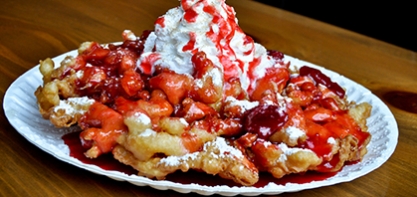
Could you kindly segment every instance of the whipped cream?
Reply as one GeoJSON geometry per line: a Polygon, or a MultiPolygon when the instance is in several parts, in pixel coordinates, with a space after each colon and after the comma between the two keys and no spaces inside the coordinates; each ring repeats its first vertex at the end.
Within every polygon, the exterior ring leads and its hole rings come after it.
{"type": "Polygon", "coordinates": [[[225,0],[181,0],[181,6],[171,9],[164,15],[158,18],[155,23],[155,28],[145,41],[143,53],[139,59],[137,65],[141,71],[148,74],[152,74],[155,70],[155,66],[159,66],[167,68],[176,72],[176,73],[193,75],[194,69],[191,57],[196,53],[202,51],[206,53],[207,58],[211,60],[216,67],[220,68],[223,72],[223,81],[233,78],[239,78],[241,83],[242,88],[246,90],[254,88],[256,79],[261,78],[265,75],[265,69],[274,66],[280,66],[276,60],[267,55],[267,50],[261,45],[256,43],[240,29],[233,8],[225,4],[225,0]]]}

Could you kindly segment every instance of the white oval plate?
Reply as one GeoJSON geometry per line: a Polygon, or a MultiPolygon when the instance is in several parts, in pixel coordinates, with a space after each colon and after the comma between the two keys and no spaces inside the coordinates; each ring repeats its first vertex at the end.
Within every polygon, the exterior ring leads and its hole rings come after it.
{"type": "MultiPolygon", "coordinates": [[[[38,86],[42,85],[42,76],[39,70],[39,64],[25,73],[12,83],[5,95],[3,105],[6,116],[13,127],[24,137],[39,148],[61,160],[81,168],[98,174],[107,176],[118,181],[126,181],[139,186],[148,186],[162,190],[170,189],[182,193],[186,193],[193,192],[204,195],[218,194],[226,196],[242,195],[249,196],[253,196],[263,194],[271,195],[286,192],[292,192],[332,185],[353,180],[366,174],[381,166],[393,153],[397,144],[398,136],[398,128],[394,117],[387,106],[367,89],[360,85],[336,73],[319,66],[287,56],[284,58],[297,66],[307,65],[319,69],[333,80],[346,89],[349,100],[359,102],[369,102],[373,107],[371,116],[368,120],[369,131],[372,135],[372,139],[368,146],[368,152],[364,157],[362,162],[346,166],[338,173],[334,176],[322,181],[314,181],[309,183],[297,184],[289,183],[285,185],[279,185],[271,183],[262,188],[250,187],[231,187],[224,185],[212,186],[208,186],[196,184],[183,184],[164,180],[160,181],[134,175],[129,175],[116,171],[104,170],[94,165],[82,163],[81,161],[69,156],[69,149],[61,138],[65,134],[78,129],[75,127],[64,129],[56,129],[48,120],[44,120],[39,113],[34,92],[38,86]]],[[[67,55],[76,56],[78,51],[74,50],[54,58],[53,59],[56,65],[60,65],[60,63],[67,55]]]]}

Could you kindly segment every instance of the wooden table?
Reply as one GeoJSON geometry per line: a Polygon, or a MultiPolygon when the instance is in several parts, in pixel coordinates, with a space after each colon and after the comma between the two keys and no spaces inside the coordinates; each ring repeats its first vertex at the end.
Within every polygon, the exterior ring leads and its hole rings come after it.
{"type": "MultiPolygon", "coordinates": [[[[378,169],[365,176],[349,182],[321,188],[286,194],[281,196],[415,196],[417,192],[417,161],[414,157],[417,150],[417,114],[405,111],[390,105],[382,96],[387,92],[394,90],[417,93],[417,53],[410,51],[367,37],[278,9],[247,0],[228,0],[227,3],[234,6],[242,29],[268,48],[279,50],[289,55],[320,65],[337,72],[365,86],[387,103],[396,118],[399,128],[399,140],[396,150],[390,159],[378,169]]],[[[76,0],[72,1],[54,0],[35,1],[21,0],[2,0],[0,4],[0,97],[2,101],[9,85],[19,76],[36,65],[42,59],[55,56],[77,48],[81,42],[94,40],[103,43],[120,41],[122,30],[129,29],[139,34],[146,29],[152,29],[154,20],[169,9],[178,5],[178,0],[161,0],[147,1],[143,0],[107,1],[90,0],[86,1],[76,0]]],[[[146,187],[140,187],[124,182],[120,182],[83,170],[60,161],[37,148],[20,135],[9,123],[2,108],[0,119],[0,196],[183,196],[173,191],[161,191],[146,187]]]]}

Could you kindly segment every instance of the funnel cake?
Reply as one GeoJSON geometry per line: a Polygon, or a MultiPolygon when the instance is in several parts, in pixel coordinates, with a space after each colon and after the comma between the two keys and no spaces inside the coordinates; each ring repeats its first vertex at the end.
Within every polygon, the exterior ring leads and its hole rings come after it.
{"type": "Polygon", "coordinates": [[[44,83],[35,92],[41,115],[58,127],[67,127],[76,124],[82,129],[80,136],[87,157],[94,159],[103,154],[111,154],[119,161],[136,169],[139,175],[163,180],[168,174],[178,171],[198,170],[228,179],[245,186],[253,185],[259,181],[259,172],[267,172],[278,178],[295,173],[303,173],[307,171],[337,172],[348,162],[361,160],[367,151],[366,147],[371,137],[367,131],[366,122],[372,107],[367,103],[349,102],[343,88],[317,69],[285,61],[285,55],[277,51],[268,50],[256,43],[239,28],[233,8],[225,4],[224,0],[182,0],[180,5],[157,19],[154,31],[145,31],[138,37],[129,30],[123,31],[123,43],[103,45],[94,42],[86,42],[81,45],[77,57],[67,57],[58,67],[49,59],[41,61],[40,68],[44,83]]]}

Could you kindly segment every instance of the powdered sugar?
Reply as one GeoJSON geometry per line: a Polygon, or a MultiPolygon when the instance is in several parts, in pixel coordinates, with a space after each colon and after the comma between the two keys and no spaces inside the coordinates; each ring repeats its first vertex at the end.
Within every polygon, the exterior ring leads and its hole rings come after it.
{"type": "Polygon", "coordinates": [[[213,143],[214,146],[219,149],[220,153],[218,155],[219,157],[223,157],[232,156],[241,159],[244,157],[241,151],[235,148],[234,147],[227,144],[225,138],[219,137],[217,137],[215,141],[213,143]]]}
{"type": "Polygon", "coordinates": [[[218,68],[214,68],[210,70],[207,74],[210,76],[211,76],[213,84],[216,86],[221,87],[223,86],[223,76],[220,69],[218,68]]]}
{"type": "Polygon", "coordinates": [[[188,126],[189,125],[185,118],[181,118],[179,119],[182,124],[186,126],[188,126]]]}
{"type": "Polygon", "coordinates": [[[200,154],[197,152],[192,153],[186,154],[182,156],[169,156],[160,160],[159,163],[168,166],[178,166],[187,161],[191,161],[197,159],[198,154],[200,154]]]}
{"type": "MultiPolygon", "coordinates": [[[[217,138],[213,141],[207,142],[204,146],[202,152],[208,152],[208,147],[213,146],[216,151],[210,153],[213,158],[222,158],[229,157],[235,159],[243,159],[244,157],[241,151],[227,144],[225,138],[221,137],[215,137],[217,138]]],[[[198,158],[198,156],[201,152],[196,152],[192,153],[189,153],[182,156],[169,156],[165,158],[161,159],[159,163],[164,165],[171,166],[176,166],[180,165],[185,162],[194,160],[198,158]]]]}
{"type": "Polygon", "coordinates": [[[55,113],[56,112],[60,110],[64,110],[66,114],[71,115],[78,114],[76,113],[82,114],[86,112],[86,110],[84,110],[83,106],[88,106],[94,103],[96,101],[93,99],[89,99],[89,98],[85,96],[83,97],[75,97],[69,98],[65,100],[60,100],[59,105],[54,108],[55,113]]]}
{"type": "Polygon", "coordinates": [[[277,93],[276,96],[277,96],[278,104],[281,106],[286,106],[286,104],[292,102],[292,98],[288,97],[289,96],[284,96],[279,93],[277,93]]]}
{"type": "Polygon", "coordinates": [[[278,146],[283,152],[280,157],[279,159],[281,162],[286,160],[287,158],[287,156],[294,154],[298,152],[309,152],[313,153],[314,152],[309,149],[298,148],[292,147],[288,147],[287,144],[283,143],[279,143],[278,146]]]}
{"type": "Polygon", "coordinates": [[[84,76],[84,71],[82,70],[80,70],[76,72],[76,76],[79,80],[80,79],[84,76]]]}
{"type": "Polygon", "coordinates": [[[145,129],[142,133],[141,132],[139,136],[143,137],[147,137],[156,135],[157,134],[154,130],[150,129],[145,129]]]}
{"type": "Polygon", "coordinates": [[[336,140],[332,137],[329,137],[327,141],[328,144],[334,144],[332,145],[336,144],[336,140]]]}
{"type": "Polygon", "coordinates": [[[260,126],[259,131],[262,135],[263,136],[269,136],[271,133],[271,128],[267,127],[261,127],[260,126]]]}
{"type": "Polygon", "coordinates": [[[242,113],[255,107],[259,105],[259,102],[257,101],[242,100],[238,100],[235,98],[231,96],[228,96],[225,100],[226,103],[229,103],[230,106],[239,106],[241,109],[242,113]]]}
{"type": "Polygon", "coordinates": [[[285,128],[284,131],[289,137],[291,142],[292,141],[296,141],[300,138],[306,135],[304,131],[296,127],[292,126],[285,128]]]}
{"type": "Polygon", "coordinates": [[[136,121],[144,124],[147,125],[151,124],[151,120],[146,114],[138,112],[137,112],[133,114],[134,115],[130,117],[137,119],[136,120],[136,121]]]}

